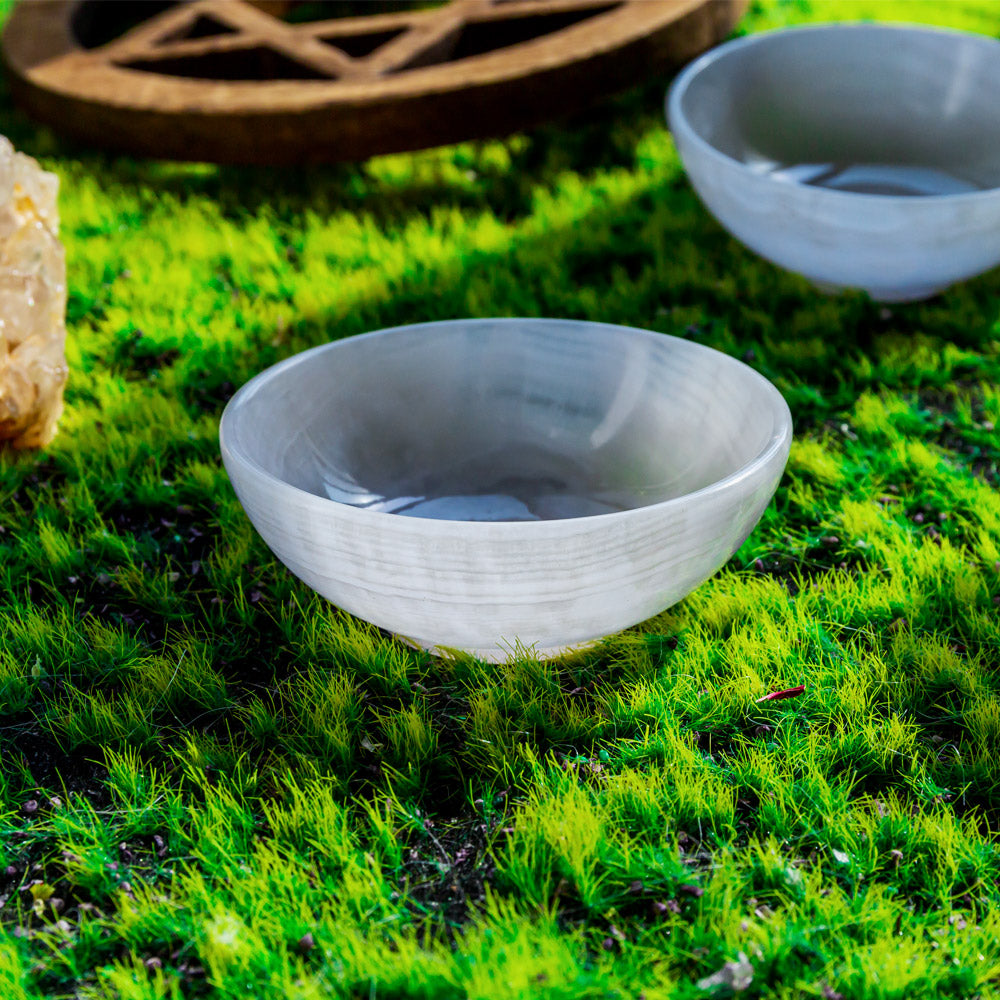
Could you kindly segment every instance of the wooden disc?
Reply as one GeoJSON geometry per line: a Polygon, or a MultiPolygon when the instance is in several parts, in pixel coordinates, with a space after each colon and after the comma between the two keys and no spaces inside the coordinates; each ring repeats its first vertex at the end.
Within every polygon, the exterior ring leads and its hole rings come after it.
{"type": "Polygon", "coordinates": [[[281,17],[292,5],[273,0],[193,0],[183,3],[118,4],[91,0],[27,0],[15,8],[4,31],[3,52],[15,98],[37,118],[88,143],[141,155],[216,162],[281,164],[362,159],[369,156],[509,133],[579,108],[600,97],[682,63],[724,37],[745,6],[745,0],[448,0],[433,6],[400,3],[373,6],[348,4],[355,15],[297,22],[281,17]],[[137,9],[146,19],[122,30],[122,16],[137,9]]]}

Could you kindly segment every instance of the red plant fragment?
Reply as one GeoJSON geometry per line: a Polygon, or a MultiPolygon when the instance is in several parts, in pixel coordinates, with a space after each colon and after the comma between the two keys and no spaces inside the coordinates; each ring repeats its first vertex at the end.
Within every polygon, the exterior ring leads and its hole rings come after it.
{"type": "Polygon", "coordinates": [[[772,692],[762,697],[757,699],[757,703],[774,700],[779,700],[797,696],[801,694],[805,691],[805,685],[801,685],[788,689],[772,692]]]}

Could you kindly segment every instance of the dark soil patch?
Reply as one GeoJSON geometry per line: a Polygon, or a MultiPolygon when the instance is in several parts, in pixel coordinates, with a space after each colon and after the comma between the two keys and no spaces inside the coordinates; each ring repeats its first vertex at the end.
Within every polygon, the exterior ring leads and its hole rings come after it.
{"type": "Polygon", "coordinates": [[[169,347],[165,348],[144,335],[142,330],[137,329],[117,342],[112,360],[115,366],[123,368],[134,377],[147,377],[153,372],[171,366],[182,354],[177,348],[169,347]]]}
{"type": "Polygon", "coordinates": [[[107,795],[104,783],[108,773],[101,760],[102,755],[99,747],[77,747],[70,751],[63,750],[55,740],[38,729],[36,718],[26,714],[6,721],[0,736],[0,754],[4,762],[4,769],[8,774],[12,763],[20,763],[30,774],[35,787],[24,789],[22,793],[25,800],[43,800],[54,794],[76,793],[84,795],[95,805],[107,804],[107,795]]]}
{"type": "Polygon", "coordinates": [[[199,412],[219,412],[234,394],[237,387],[230,378],[213,371],[202,371],[184,385],[183,392],[186,404],[199,412]]]}
{"type": "MultiPolygon", "coordinates": [[[[141,636],[147,646],[162,643],[167,634],[170,622],[167,618],[135,600],[121,590],[114,577],[106,573],[100,573],[90,578],[72,576],[68,578],[61,591],[62,595],[73,606],[78,621],[91,617],[117,625],[123,625],[130,631],[141,636]]],[[[52,603],[51,599],[47,602],[32,590],[29,595],[37,604],[52,603]]]]}
{"type": "Polygon", "coordinates": [[[119,532],[131,534],[156,556],[169,556],[179,565],[189,567],[193,575],[197,574],[200,564],[212,550],[218,531],[211,523],[211,512],[186,505],[167,504],[147,507],[119,504],[111,507],[104,512],[105,519],[114,525],[119,532]]]}
{"type": "Polygon", "coordinates": [[[772,552],[755,560],[752,567],[753,572],[775,578],[786,588],[792,597],[796,596],[804,585],[833,570],[857,575],[875,569],[865,550],[833,534],[821,537],[803,551],[794,553],[772,552]]]}
{"type": "Polygon", "coordinates": [[[994,488],[1000,488],[1000,435],[989,421],[975,383],[958,383],[949,391],[936,388],[925,388],[917,395],[918,407],[932,418],[935,426],[931,439],[940,447],[954,454],[959,463],[973,475],[985,481],[994,488]],[[972,420],[977,426],[972,428],[960,426],[957,417],[955,391],[963,389],[970,390],[970,405],[972,420]]]}
{"type": "Polygon", "coordinates": [[[422,831],[408,851],[399,874],[398,884],[420,916],[433,916],[450,935],[468,919],[471,911],[485,902],[486,887],[491,883],[496,868],[489,852],[492,831],[502,824],[502,816],[493,815],[490,823],[477,816],[448,819],[422,818],[422,831]]]}

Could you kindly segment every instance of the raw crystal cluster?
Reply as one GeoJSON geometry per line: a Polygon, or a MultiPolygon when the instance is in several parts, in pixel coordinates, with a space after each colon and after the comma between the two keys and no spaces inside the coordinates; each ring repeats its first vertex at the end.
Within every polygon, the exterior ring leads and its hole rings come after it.
{"type": "Polygon", "coordinates": [[[64,352],[65,340],[66,276],[64,250],[58,238],[57,176],[41,169],[35,159],[15,151],[7,139],[0,135],[0,439],[18,448],[38,447],[51,441],[61,409],[67,367],[64,352]]]}

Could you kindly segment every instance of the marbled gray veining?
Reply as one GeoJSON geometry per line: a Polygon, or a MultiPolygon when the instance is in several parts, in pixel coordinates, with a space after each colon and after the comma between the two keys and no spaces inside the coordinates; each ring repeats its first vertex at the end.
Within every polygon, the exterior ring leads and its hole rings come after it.
{"type": "Polygon", "coordinates": [[[577,321],[501,319],[452,321],[397,328],[326,344],[272,367],[244,386],[225,408],[220,433],[224,463],[244,508],[274,553],[307,584],[348,611],[427,647],[458,647],[497,660],[515,640],[542,651],[577,644],[636,623],[666,608],[719,568],[751,531],[773,493],[787,458],[792,430],[788,408],[774,387],[750,368],[715,350],[649,331],[577,321]]]}
{"type": "Polygon", "coordinates": [[[1000,264],[1000,41],[943,29],[877,24],[837,24],[794,28],[736,39],[711,51],[687,67],[674,82],[667,99],[668,121],[690,180],[707,207],[731,233],[762,256],[825,287],[859,287],[879,301],[921,299],[1000,264]]]}

